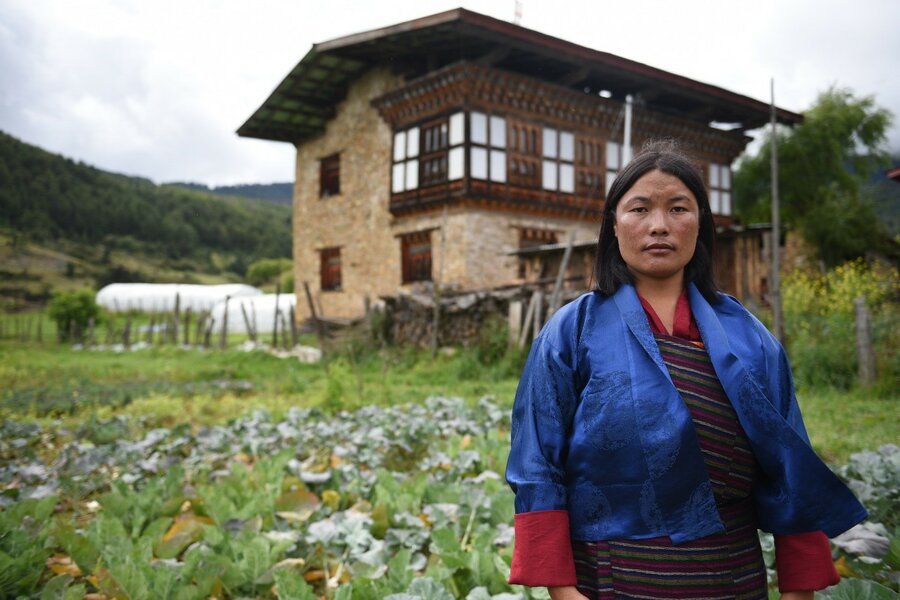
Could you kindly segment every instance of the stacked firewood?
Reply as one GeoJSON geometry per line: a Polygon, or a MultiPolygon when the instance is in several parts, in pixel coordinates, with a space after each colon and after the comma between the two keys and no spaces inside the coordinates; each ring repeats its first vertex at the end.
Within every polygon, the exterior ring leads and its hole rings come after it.
{"type": "Polygon", "coordinates": [[[432,345],[434,324],[437,319],[439,332],[437,346],[470,346],[476,344],[490,319],[499,319],[506,321],[510,302],[529,298],[532,290],[522,287],[504,289],[463,292],[443,292],[439,295],[415,292],[383,297],[384,306],[385,332],[391,343],[427,348],[432,345]],[[435,319],[435,302],[439,304],[439,313],[435,319]]]}

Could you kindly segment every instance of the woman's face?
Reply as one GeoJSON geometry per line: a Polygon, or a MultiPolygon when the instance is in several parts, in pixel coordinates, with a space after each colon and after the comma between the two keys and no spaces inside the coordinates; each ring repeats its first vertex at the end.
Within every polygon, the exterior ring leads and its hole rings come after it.
{"type": "Polygon", "coordinates": [[[634,277],[639,289],[646,284],[670,282],[675,278],[682,282],[684,268],[693,257],[699,232],[700,215],[698,203],[694,195],[679,178],[654,169],[642,176],[624,195],[616,206],[614,230],[622,258],[634,277]]]}

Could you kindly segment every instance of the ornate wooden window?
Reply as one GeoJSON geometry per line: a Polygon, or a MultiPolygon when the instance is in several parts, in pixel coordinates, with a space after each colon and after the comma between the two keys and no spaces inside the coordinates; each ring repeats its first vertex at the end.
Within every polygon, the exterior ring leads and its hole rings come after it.
{"type": "Polygon", "coordinates": [[[320,288],[324,291],[336,291],[341,289],[341,256],[339,247],[325,248],[320,250],[320,288]]]}
{"type": "Polygon", "coordinates": [[[709,183],[709,197],[711,212],[714,214],[731,215],[732,211],[731,190],[731,171],[729,166],[714,163],[710,163],[708,175],[709,183]]]}
{"type": "Polygon", "coordinates": [[[576,151],[577,179],[576,191],[579,195],[588,196],[601,196],[603,192],[603,177],[601,143],[595,140],[587,139],[579,139],[576,151]]]}
{"type": "Polygon", "coordinates": [[[559,191],[565,193],[575,193],[575,170],[574,166],[575,154],[575,135],[571,132],[558,130],[554,128],[544,127],[542,131],[542,186],[544,190],[559,191]]]}
{"type": "Polygon", "coordinates": [[[402,283],[410,283],[420,281],[432,281],[432,257],[431,230],[426,230],[404,234],[400,236],[401,251],[402,283]]]}
{"type": "Polygon", "coordinates": [[[510,133],[508,146],[509,160],[508,176],[509,182],[513,185],[534,188],[540,188],[540,149],[538,143],[538,133],[540,129],[538,126],[510,119],[510,133]]]}
{"type": "Polygon", "coordinates": [[[338,153],[320,159],[320,198],[326,198],[340,193],[340,154],[338,153]]]}
{"type": "Polygon", "coordinates": [[[419,143],[420,131],[419,127],[413,127],[406,130],[395,132],[394,137],[393,156],[392,179],[391,189],[392,193],[396,193],[418,188],[419,184],[419,143]]]}
{"type": "Polygon", "coordinates": [[[391,192],[398,193],[460,179],[464,176],[464,152],[465,132],[464,113],[457,113],[447,117],[443,117],[418,126],[395,132],[394,137],[391,192]]]}
{"type": "Polygon", "coordinates": [[[496,182],[507,182],[506,155],[506,118],[473,111],[469,116],[470,162],[470,176],[474,179],[490,180],[496,182]]]}

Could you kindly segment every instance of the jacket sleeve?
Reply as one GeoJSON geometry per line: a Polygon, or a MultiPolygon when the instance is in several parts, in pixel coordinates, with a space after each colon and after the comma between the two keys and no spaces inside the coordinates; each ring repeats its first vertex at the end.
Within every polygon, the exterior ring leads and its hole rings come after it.
{"type": "Polygon", "coordinates": [[[515,495],[515,545],[509,583],[537,586],[573,585],[576,581],[569,531],[568,502],[564,467],[566,459],[568,434],[577,399],[574,370],[571,364],[571,357],[559,350],[543,333],[534,343],[518,386],[512,414],[511,447],[505,476],[515,495]]]}
{"type": "Polygon", "coordinates": [[[774,536],[779,591],[783,593],[791,591],[805,591],[820,590],[837,583],[841,580],[832,561],[829,540],[822,531],[805,533],[774,536]]]}

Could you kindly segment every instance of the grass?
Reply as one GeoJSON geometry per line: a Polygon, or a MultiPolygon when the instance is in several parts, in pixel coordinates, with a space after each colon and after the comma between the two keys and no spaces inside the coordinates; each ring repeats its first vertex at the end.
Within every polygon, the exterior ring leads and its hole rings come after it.
{"type": "Polygon", "coordinates": [[[809,435],[815,451],[827,462],[837,464],[845,463],[852,453],[865,449],[874,449],[884,444],[900,444],[897,424],[900,419],[900,399],[896,390],[893,395],[874,395],[864,388],[858,388],[847,392],[830,389],[810,390],[799,394],[799,401],[809,435]]]}
{"type": "MultiPolygon", "coordinates": [[[[428,352],[354,344],[331,354],[325,363],[313,365],[278,358],[260,351],[202,351],[163,346],[128,352],[75,350],[55,343],[25,343],[0,340],[0,418],[28,420],[71,427],[91,417],[101,419],[122,416],[139,417],[144,427],[171,426],[189,421],[193,426],[220,424],[255,409],[266,409],[277,417],[293,406],[319,407],[330,413],[371,404],[384,405],[420,402],[430,395],[458,396],[473,404],[484,395],[493,395],[502,406],[511,406],[522,362],[521,355],[487,358],[477,349],[458,349],[431,357],[428,352]]],[[[897,442],[898,393],[874,394],[862,388],[846,392],[829,389],[811,389],[799,393],[801,406],[814,448],[829,463],[845,463],[851,453],[897,442]]]]}

